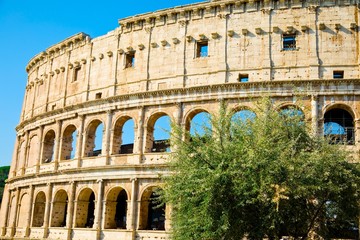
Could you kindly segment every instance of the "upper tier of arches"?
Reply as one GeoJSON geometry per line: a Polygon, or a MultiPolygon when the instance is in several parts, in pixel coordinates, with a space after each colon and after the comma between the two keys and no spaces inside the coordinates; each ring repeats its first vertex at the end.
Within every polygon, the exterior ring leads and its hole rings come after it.
{"type": "MultiPolygon", "coordinates": [[[[171,151],[170,136],[172,123],[180,125],[192,134],[203,134],[204,127],[211,130],[210,116],[218,115],[219,103],[208,103],[196,107],[181,105],[164,106],[161,110],[153,108],[137,110],[130,110],[125,113],[121,111],[114,111],[100,112],[95,115],[86,115],[42,126],[27,132],[23,135],[18,137],[17,150],[12,170],[14,176],[20,176],[28,174],[58,170],[63,170],[80,167],[92,166],[142,164],[166,164],[167,153],[171,151]]],[[[357,137],[355,131],[357,124],[357,115],[353,108],[343,102],[324,106],[316,121],[320,124],[314,132],[329,137],[331,143],[342,143],[348,145],[355,145],[357,137]]],[[[296,115],[301,117],[305,123],[310,125],[314,123],[313,113],[307,109],[307,101],[303,107],[297,103],[284,101],[280,103],[275,103],[280,114],[292,116],[296,115]]],[[[256,117],[256,108],[250,104],[239,105],[233,103],[230,107],[234,120],[247,122],[256,117]]]]}

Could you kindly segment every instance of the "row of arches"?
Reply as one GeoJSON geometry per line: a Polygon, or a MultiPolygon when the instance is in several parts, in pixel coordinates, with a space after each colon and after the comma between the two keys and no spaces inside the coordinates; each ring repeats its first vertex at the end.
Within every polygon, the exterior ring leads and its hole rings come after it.
{"type": "MultiPolygon", "coordinates": [[[[89,186],[80,191],[74,202],[75,203],[73,219],[73,226],[69,226],[69,222],[68,215],[70,215],[69,200],[69,195],[67,191],[63,189],[58,190],[51,201],[51,210],[49,223],[49,227],[58,227],[91,228],[95,228],[95,216],[97,213],[97,202],[99,197],[89,186]]],[[[130,229],[129,217],[131,214],[129,205],[130,199],[126,190],[120,186],[115,186],[106,194],[103,209],[103,217],[101,225],[103,229],[130,229]]],[[[157,192],[159,188],[154,186],[146,188],[140,199],[140,206],[138,228],[140,230],[165,230],[165,214],[166,204],[159,204],[157,192]]],[[[48,199],[43,191],[39,191],[34,198],[31,218],[29,221],[32,227],[44,227],[45,223],[45,213],[48,199]]],[[[28,193],[24,193],[20,199],[19,210],[17,218],[16,227],[22,228],[26,227],[27,221],[26,215],[30,204],[30,198],[28,193]]],[[[8,223],[11,223],[11,219],[15,217],[11,215],[15,206],[15,198],[13,196],[10,207],[11,209],[8,223]]]]}
{"type": "MultiPolygon", "coordinates": [[[[78,143],[79,133],[78,128],[72,124],[66,126],[61,135],[60,149],[58,159],[63,160],[67,160],[76,158],[77,151],[82,151],[80,156],[85,157],[99,156],[102,152],[105,128],[103,122],[97,118],[89,123],[86,128],[84,145],[83,150],[78,150],[79,142],[78,143]]],[[[333,143],[339,143],[354,144],[355,140],[354,127],[354,113],[343,107],[337,107],[327,110],[323,116],[324,124],[323,134],[329,137],[333,143]]],[[[145,131],[144,152],[170,152],[170,144],[169,140],[171,128],[171,118],[165,112],[153,114],[149,119],[145,131]]],[[[111,155],[122,154],[130,154],[135,153],[134,144],[136,139],[140,139],[140,136],[136,136],[138,124],[129,116],[122,116],[114,124],[111,130],[111,141],[109,150],[111,155]]],[[[34,134],[29,141],[27,150],[25,140],[20,144],[18,154],[18,166],[22,167],[26,161],[25,167],[30,167],[35,165],[34,160],[36,157],[39,140],[38,136],[34,134]]],[[[199,109],[188,116],[185,127],[192,134],[200,134],[203,130],[203,126],[209,125],[210,114],[206,110],[199,109]]],[[[47,163],[54,160],[54,154],[56,139],[56,135],[55,130],[51,129],[44,134],[42,145],[41,163],[47,163]]],[[[234,119],[240,119],[255,118],[255,113],[249,109],[243,109],[234,113],[234,119]]],[[[286,106],[281,108],[281,111],[286,114],[295,114],[305,116],[300,107],[292,106],[286,106]]]]}

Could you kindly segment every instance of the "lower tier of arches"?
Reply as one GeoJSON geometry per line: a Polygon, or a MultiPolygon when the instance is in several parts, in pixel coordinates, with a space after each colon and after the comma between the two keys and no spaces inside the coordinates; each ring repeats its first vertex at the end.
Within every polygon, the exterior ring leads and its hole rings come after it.
{"type": "MultiPolygon", "coordinates": [[[[71,239],[75,240],[116,239],[167,239],[170,226],[170,207],[163,203],[159,205],[158,196],[158,190],[162,188],[157,178],[132,178],[130,179],[103,179],[81,180],[62,182],[32,184],[9,189],[8,185],[3,199],[8,203],[3,205],[2,214],[5,218],[1,220],[0,239],[71,239]]],[[[90,176],[83,176],[84,179],[90,176]]]]}

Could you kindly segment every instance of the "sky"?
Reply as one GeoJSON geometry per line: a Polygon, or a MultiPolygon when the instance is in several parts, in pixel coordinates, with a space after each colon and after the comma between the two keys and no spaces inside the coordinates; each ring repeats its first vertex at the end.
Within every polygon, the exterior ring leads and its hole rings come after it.
{"type": "Polygon", "coordinates": [[[31,58],[42,51],[55,44],[77,33],[82,32],[88,34],[93,38],[104,35],[118,26],[118,20],[130,16],[197,2],[201,2],[201,0],[158,0],[152,1],[144,0],[130,1],[132,0],[88,1],[62,1],[56,0],[52,1],[46,0],[0,0],[0,43],[2,56],[0,59],[0,81],[1,87],[0,102],[1,116],[0,121],[1,125],[0,132],[0,166],[10,165],[16,136],[15,128],[19,123],[19,119],[21,111],[27,78],[27,74],[25,68],[31,58]]]}

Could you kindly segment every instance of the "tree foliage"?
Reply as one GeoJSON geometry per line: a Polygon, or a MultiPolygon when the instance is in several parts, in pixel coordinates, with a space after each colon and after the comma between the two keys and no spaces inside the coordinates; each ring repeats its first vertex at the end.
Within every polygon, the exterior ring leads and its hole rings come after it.
{"type": "Polygon", "coordinates": [[[254,119],[245,121],[232,119],[233,112],[227,110],[225,104],[221,107],[219,115],[211,118],[212,127],[204,127],[205,134],[192,136],[180,127],[173,126],[172,145],[176,147],[171,157],[170,166],[173,174],[165,177],[164,200],[173,206],[172,221],[172,238],[176,240],[197,240],[240,239],[245,236],[251,239],[261,239],[265,237],[276,240],[285,235],[304,240],[314,234],[326,238],[335,235],[353,234],[358,224],[360,171],[357,164],[349,163],[349,155],[343,146],[331,145],[324,139],[311,135],[303,118],[297,114],[280,114],[272,105],[270,99],[264,99],[259,104],[254,119]]]}
{"type": "Polygon", "coordinates": [[[4,188],[5,184],[5,180],[7,179],[10,168],[10,166],[2,166],[4,167],[0,167],[0,202],[1,204],[4,188]]]}

